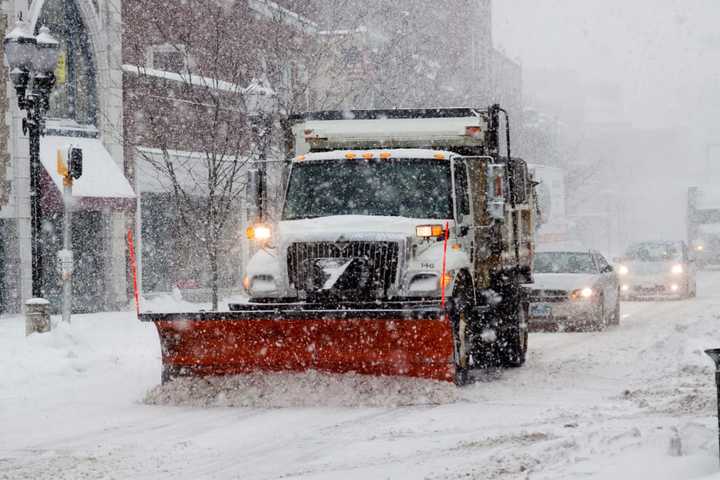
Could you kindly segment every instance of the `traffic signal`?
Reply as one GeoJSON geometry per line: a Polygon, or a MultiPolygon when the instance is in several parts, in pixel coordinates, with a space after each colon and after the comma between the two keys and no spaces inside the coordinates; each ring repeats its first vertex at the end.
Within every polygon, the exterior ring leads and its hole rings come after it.
{"type": "Polygon", "coordinates": [[[70,147],[68,154],[68,168],[69,176],[75,179],[79,179],[82,174],[82,164],[83,160],[82,149],[78,147],[70,147]]]}

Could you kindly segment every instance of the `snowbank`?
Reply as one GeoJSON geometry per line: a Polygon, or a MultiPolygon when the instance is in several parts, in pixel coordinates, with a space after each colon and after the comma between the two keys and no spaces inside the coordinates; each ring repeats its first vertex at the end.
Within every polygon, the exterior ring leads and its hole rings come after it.
{"type": "Polygon", "coordinates": [[[416,405],[434,405],[455,402],[461,398],[458,390],[453,384],[426,380],[392,377],[372,377],[358,374],[334,375],[311,371],[306,373],[277,373],[242,375],[201,379],[181,378],[153,389],[144,400],[149,404],[206,407],[216,406],[229,407],[273,408],[284,407],[390,407],[416,405]]]}

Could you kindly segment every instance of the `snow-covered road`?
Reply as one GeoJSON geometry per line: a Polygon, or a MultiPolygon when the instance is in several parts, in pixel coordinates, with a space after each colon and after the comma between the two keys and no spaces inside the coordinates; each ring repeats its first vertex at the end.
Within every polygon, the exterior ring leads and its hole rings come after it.
{"type": "Polygon", "coordinates": [[[160,372],[159,347],[153,326],[136,322],[129,313],[76,316],[71,327],[62,325],[50,334],[25,337],[20,317],[0,318],[0,478],[76,478],[269,479],[468,478],[487,479],[719,479],[713,367],[701,350],[720,345],[720,271],[700,274],[697,300],[624,303],[622,324],[600,333],[532,333],[528,365],[518,370],[482,373],[474,384],[462,389],[432,382],[330,376],[315,374],[239,378],[232,384],[241,388],[223,391],[207,403],[195,390],[156,390],[160,372]],[[169,396],[183,405],[166,405],[169,396]]]}

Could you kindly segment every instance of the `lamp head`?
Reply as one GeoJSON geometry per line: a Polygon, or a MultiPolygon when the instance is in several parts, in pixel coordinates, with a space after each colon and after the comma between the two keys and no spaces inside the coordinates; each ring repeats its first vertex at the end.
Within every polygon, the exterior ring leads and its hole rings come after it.
{"type": "Polygon", "coordinates": [[[22,21],[18,21],[15,26],[4,38],[3,42],[6,59],[11,70],[17,68],[21,70],[28,70],[32,68],[35,55],[37,41],[35,37],[31,34],[26,24],[22,21]]]}
{"type": "Polygon", "coordinates": [[[35,72],[47,74],[54,72],[57,65],[59,50],[59,43],[50,33],[48,26],[42,26],[36,38],[36,52],[33,58],[33,68],[35,72]]]}

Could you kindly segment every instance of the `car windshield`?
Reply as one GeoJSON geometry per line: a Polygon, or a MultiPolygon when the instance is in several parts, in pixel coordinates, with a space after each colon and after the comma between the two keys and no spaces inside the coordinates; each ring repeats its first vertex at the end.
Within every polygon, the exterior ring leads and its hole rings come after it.
{"type": "Polygon", "coordinates": [[[663,242],[645,242],[632,245],[628,248],[625,255],[627,259],[631,260],[649,262],[656,262],[674,260],[678,260],[682,258],[682,251],[680,247],[677,243],[663,242]]]}
{"type": "Polygon", "coordinates": [[[452,206],[450,170],[450,162],[431,159],[407,159],[374,161],[344,160],[317,161],[293,164],[283,215],[284,220],[340,215],[361,215],[394,216],[428,219],[452,219],[452,206]]]}
{"type": "Polygon", "coordinates": [[[541,252],[536,254],[534,262],[534,271],[537,273],[561,273],[584,274],[590,274],[597,273],[597,269],[590,254],[582,252],[541,252]]]}

